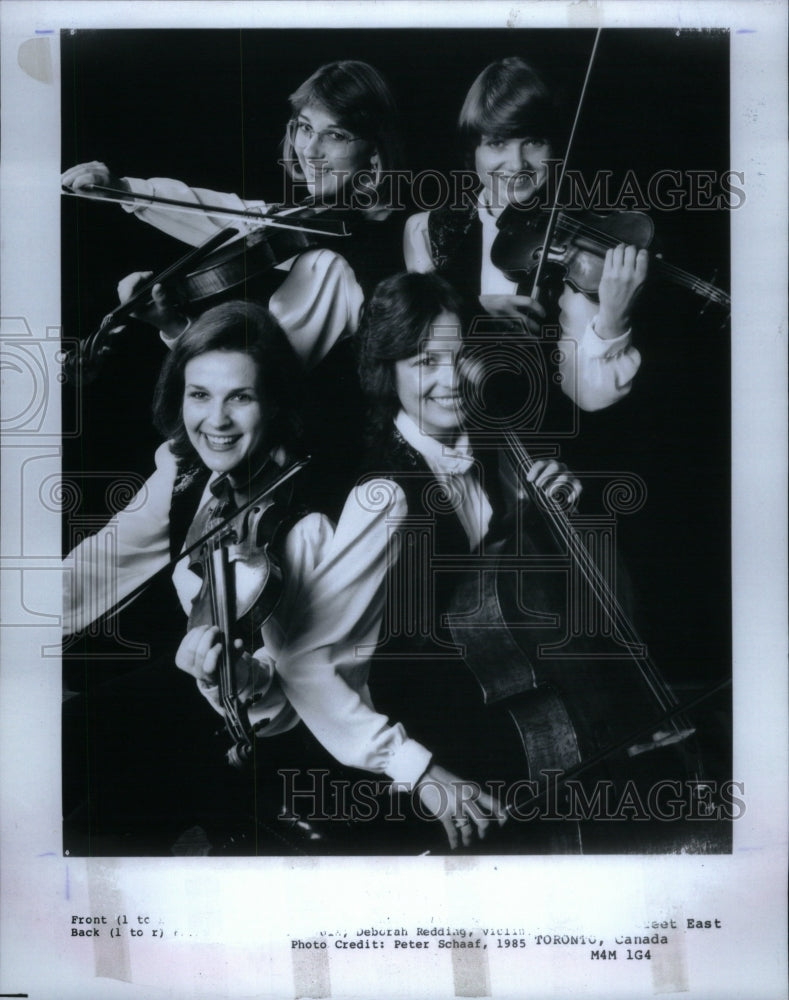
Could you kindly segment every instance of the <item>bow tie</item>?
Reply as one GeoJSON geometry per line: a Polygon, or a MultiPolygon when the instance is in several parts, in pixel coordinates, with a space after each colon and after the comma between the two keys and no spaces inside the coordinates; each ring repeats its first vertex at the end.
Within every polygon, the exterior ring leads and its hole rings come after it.
{"type": "Polygon", "coordinates": [[[265,487],[267,480],[273,480],[280,469],[270,456],[266,457],[255,473],[250,476],[243,484],[243,488],[233,486],[230,481],[228,473],[224,473],[208,485],[213,496],[219,503],[217,507],[217,513],[221,513],[226,516],[238,508],[239,504],[243,504],[245,498],[250,498],[261,491],[265,487]]]}
{"type": "Polygon", "coordinates": [[[468,451],[444,447],[440,453],[432,457],[432,461],[436,471],[446,475],[462,475],[468,471],[473,465],[473,458],[468,451]]]}

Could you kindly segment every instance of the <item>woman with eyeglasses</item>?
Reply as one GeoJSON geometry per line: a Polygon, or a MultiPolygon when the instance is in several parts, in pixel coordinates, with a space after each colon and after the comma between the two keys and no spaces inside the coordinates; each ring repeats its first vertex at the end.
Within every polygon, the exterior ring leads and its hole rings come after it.
{"type": "MultiPolygon", "coordinates": [[[[518,207],[518,215],[544,225],[536,215],[551,206],[546,201],[550,168],[560,154],[562,131],[555,97],[534,69],[520,57],[508,57],[487,66],[472,84],[461,109],[457,126],[468,164],[478,176],[478,193],[463,205],[450,205],[410,217],[406,225],[404,250],[407,270],[423,272],[436,270],[464,292],[475,294],[484,310],[494,316],[515,318],[536,333],[541,322],[554,319],[536,298],[519,293],[518,285],[494,265],[490,252],[498,232],[497,224],[508,205],[518,207]]],[[[622,244],[607,251],[597,304],[565,283],[556,307],[561,330],[559,371],[563,391],[583,410],[601,410],[627,395],[640,365],[640,354],[632,344],[630,322],[633,307],[647,275],[648,253],[622,244]]]]}
{"type": "MultiPolygon", "coordinates": [[[[398,213],[386,209],[382,189],[387,171],[399,167],[401,154],[395,103],[385,79],[371,66],[361,61],[339,61],[322,66],[290,96],[291,115],[283,141],[283,164],[291,181],[306,187],[308,205],[320,210],[317,217],[344,222],[349,237],[317,236],[313,246],[267,272],[250,293],[273,312],[306,369],[316,374],[309,380],[322,412],[323,426],[317,426],[315,451],[319,457],[333,451],[322,471],[341,482],[336,495],[347,493],[348,481],[338,467],[350,467],[360,451],[358,392],[350,341],[356,329],[364,298],[380,279],[402,267],[402,223],[398,213]]],[[[236,195],[194,188],[176,179],[118,177],[103,163],[93,162],[73,166],[62,175],[63,186],[78,191],[93,184],[126,192],[140,199],[123,207],[145,222],[187,244],[196,246],[231,223],[249,232],[256,225],[218,215],[175,212],[162,205],[145,204],[145,197],[157,196],[194,205],[236,210],[267,210],[265,202],[244,200],[236,195]]],[[[175,341],[187,322],[171,290],[154,286],[152,307],[136,312],[138,317],[156,326],[169,346],[175,341]]],[[[119,296],[124,302],[152,272],[136,272],[119,283],[119,296]]]]}
{"type": "MultiPolygon", "coordinates": [[[[307,363],[313,363],[346,333],[355,328],[365,287],[378,281],[380,271],[388,267],[385,222],[391,217],[375,197],[387,171],[400,165],[400,147],[395,102],[384,79],[371,65],[357,61],[341,61],[322,66],[290,96],[291,114],[283,141],[283,163],[292,180],[306,186],[309,205],[341,211],[352,227],[352,239],[326,237],[325,246],[308,251],[291,264],[283,282],[281,273],[268,305],[286,331],[298,355],[307,363]]],[[[141,201],[124,206],[142,220],[187,244],[197,245],[229,224],[227,217],[176,212],[165,206],[144,204],[147,196],[161,196],[194,205],[236,210],[267,210],[265,202],[244,200],[236,195],[194,188],[178,180],[163,178],[140,179],[117,176],[103,163],[93,162],[73,166],[62,175],[63,186],[75,190],[95,185],[127,192],[141,201]]],[[[167,312],[168,299],[162,294],[157,299],[165,315],[154,317],[165,331],[177,328],[177,318],[167,312]]]]}

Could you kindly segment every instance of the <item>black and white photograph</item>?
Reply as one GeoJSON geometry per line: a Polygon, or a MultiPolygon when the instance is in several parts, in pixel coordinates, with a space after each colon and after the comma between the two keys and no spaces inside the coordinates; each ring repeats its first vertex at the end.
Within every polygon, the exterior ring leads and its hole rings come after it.
{"type": "MultiPolygon", "coordinates": [[[[620,996],[741,996],[747,966],[765,970],[757,996],[785,997],[785,905],[774,889],[786,879],[785,476],[786,99],[785,12],[770,4],[711,5],[705,24],[675,24],[662,5],[641,3],[567,20],[559,3],[472,12],[468,4],[435,6],[297,5],[197,5],[181,20],[149,5],[34,4],[35,18],[11,3],[3,91],[23,113],[4,111],[3,296],[3,732],[4,912],[63,950],[61,996],[283,997],[620,996]]],[[[0,984],[11,995],[52,996],[22,947],[0,984]]]]}

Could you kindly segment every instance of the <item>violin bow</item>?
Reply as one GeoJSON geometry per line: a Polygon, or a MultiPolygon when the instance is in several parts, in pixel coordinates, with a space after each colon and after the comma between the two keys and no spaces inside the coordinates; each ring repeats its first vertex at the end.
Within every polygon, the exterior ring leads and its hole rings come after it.
{"type": "MultiPolygon", "coordinates": [[[[346,237],[351,235],[345,223],[341,220],[327,220],[322,223],[312,218],[309,223],[300,221],[284,222],[275,217],[264,214],[264,210],[243,210],[211,205],[196,205],[186,201],[155,195],[137,195],[123,190],[101,185],[91,184],[78,189],[61,186],[61,194],[93,201],[105,201],[113,203],[132,204],[136,207],[145,207],[151,205],[159,205],[167,209],[194,214],[224,216],[228,218],[252,221],[263,227],[302,231],[319,235],[346,237]]],[[[292,211],[298,211],[300,206],[295,206],[292,211]]]]}
{"type": "Polygon", "coordinates": [[[224,520],[215,525],[191,545],[182,551],[136,587],[125,597],[118,601],[94,620],[109,621],[131,604],[159,577],[227,527],[230,522],[276,491],[310,462],[312,456],[308,456],[295,460],[283,470],[276,478],[253,497],[235,510],[224,520]]]}
{"type": "Polygon", "coordinates": [[[559,198],[577,128],[580,118],[590,78],[600,39],[602,28],[597,28],[574,118],[562,163],[552,205],[550,210],[544,243],[534,275],[531,292],[531,298],[538,298],[543,267],[555,230],[558,217],[559,198]]]}

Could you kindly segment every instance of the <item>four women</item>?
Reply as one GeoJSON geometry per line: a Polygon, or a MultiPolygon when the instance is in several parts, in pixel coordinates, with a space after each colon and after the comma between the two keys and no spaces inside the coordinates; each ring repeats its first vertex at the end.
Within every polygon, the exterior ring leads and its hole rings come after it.
{"type": "MultiPolygon", "coordinates": [[[[328,761],[387,779],[412,796],[420,814],[438,818],[450,846],[468,845],[505,819],[502,803],[482,785],[519,776],[518,751],[497,713],[482,707],[443,624],[455,580],[424,555],[450,561],[479,551],[502,531],[508,515],[494,459],[473,453],[463,379],[473,382],[486,358],[462,368],[462,339],[473,314],[464,296],[475,296],[490,315],[536,319],[546,311],[498,270],[490,258],[496,220],[507,206],[540,196],[557,139],[549,94],[532,69],[516,58],[486,68],[469,93],[459,120],[481,185],[475,203],[412,217],[405,228],[405,263],[411,272],[441,272],[404,275],[394,247],[401,222],[373,196],[400,159],[394,103],[383,78],[364,62],[339,62],[322,67],[293,94],[283,150],[286,171],[305,186],[314,217],[344,221],[350,237],[318,237],[316,245],[280,263],[252,295],[269,307],[233,301],[185,319],[169,288],[156,287],[146,317],[157,324],[171,349],[158,386],[154,415],[166,441],[157,451],[157,468],[142,493],[101,532],[72,552],[66,606],[67,633],[78,631],[182,552],[189,524],[199,510],[218,520],[244,508],[296,456],[317,443],[317,477],[333,502],[319,504],[315,491],[289,483],[261,503],[279,506],[275,529],[257,544],[270,548],[282,571],[283,593],[273,612],[233,654],[232,698],[260,742],[280,745],[262,767],[270,778],[277,762],[311,771],[328,761]],[[351,399],[356,384],[347,352],[333,373],[326,359],[357,338],[362,385],[369,407],[367,461],[357,441],[364,425],[351,399]],[[305,377],[315,389],[318,421],[304,422],[305,377]],[[366,470],[341,506],[338,466],[345,486],[366,470]],[[108,570],[103,543],[112,537],[117,557],[108,570]],[[337,406],[351,423],[337,423],[337,406]],[[318,508],[334,513],[336,526],[318,508]]],[[[598,307],[566,286],[558,303],[564,343],[563,388],[585,410],[608,406],[627,392],[640,360],[630,343],[629,314],[646,274],[646,254],[620,246],[606,256],[598,307]]],[[[216,208],[269,212],[265,205],[164,180],[118,179],[100,162],[67,170],[62,183],[77,190],[94,184],[135,196],[126,209],[185,243],[198,244],[226,224],[216,208]],[[203,208],[203,215],[176,215],[144,199],[159,196],[203,208]]],[[[228,711],[217,669],[229,639],[214,622],[189,628],[176,655],[177,666],[197,679],[198,689],[220,714],[228,711]]],[[[536,461],[527,476],[538,489],[577,496],[581,488],[559,462],[536,461]]],[[[200,578],[183,558],[175,563],[173,580],[187,615],[200,589],[200,578]]],[[[128,295],[142,277],[135,274],[121,288],[128,295]]]]}

